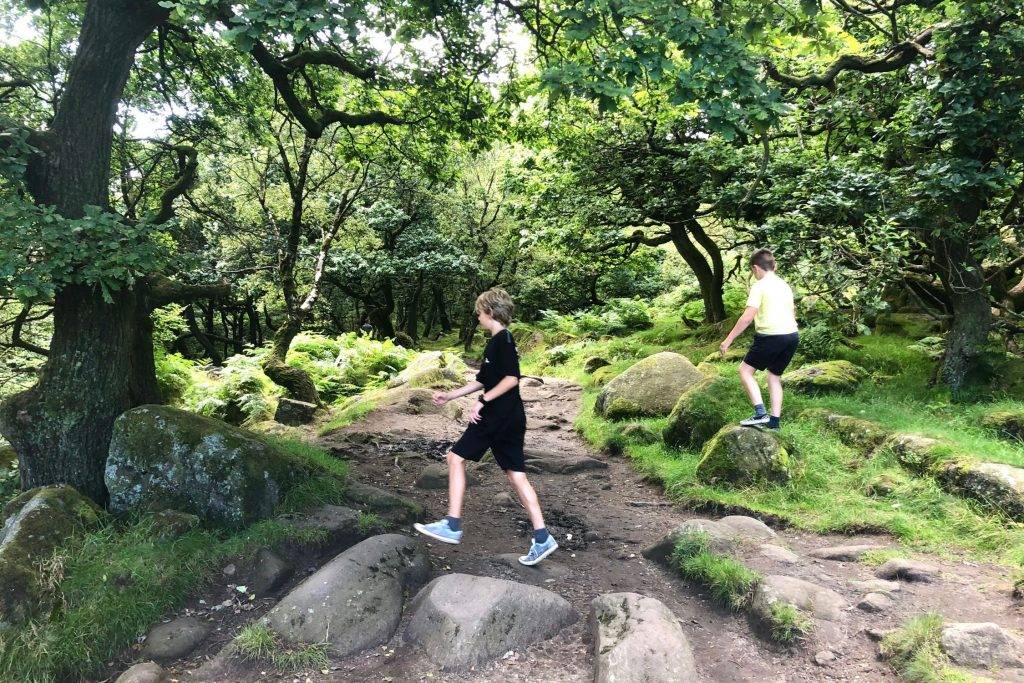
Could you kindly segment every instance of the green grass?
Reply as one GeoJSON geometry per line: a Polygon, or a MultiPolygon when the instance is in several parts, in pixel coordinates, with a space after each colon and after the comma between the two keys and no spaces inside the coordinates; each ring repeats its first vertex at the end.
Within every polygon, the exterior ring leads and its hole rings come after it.
{"type": "Polygon", "coordinates": [[[335,416],[322,427],[318,433],[322,436],[348,426],[361,419],[374,410],[377,406],[377,397],[382,390],[373,390],[366,393],[355,396],[342,403],[336,411],[335,416]]]}
{"type": "Polygon", "coordinates": [[[710,551],[708,534],[696,532],[684,536],[678,541],[671,558],[670,563],[683,577],[708,589],[714,599],[722,605],[734,610],[741,610],[747,606],[754,588],[761,576],[733,558],[710,551]]]}
{"type": "Polygon", "coordinates": [[[383,532],[391,528],[389,522],[376,513],[360,512],[357,521],[357,527],[361,533],[369,535],[370,534],[383,532]]]}
{"type": "Polygon", "coordinates": [[[251,661],[270,664],[276,668],[286,671],[297,671],[303,669],[322,669],[329,664],[327,643],[309,644],[291,648],[280,642],[280,638],[266,624],[256,623],[247,626],[239,632],[234,641],[239,653],[242,657],[251,661]]]}
{"type": "MultiPolygon", "coordinates": [[[[108,525],[92,533],[69,540],[44,565],[43,584],[53,586],[54,612],[0,632],[0,680],[24,683],[42,683],[93,675],[165,614],[177,608],[215,577],[229,560],[253,555],[259,548],[284,542],[313,543],[322,541],[325,531],[304,529],[271,518],[235,533],[210,529],[195,529],[175,539],[160,539],[153,533],[151,516],[125,523],[108,525]]],[[[307,505],[343,500],[348,466],[324,451],[298,441],[267,436],[267,441],[277,448],[303,476],[300,483],[287,492],[278,511],[294,511],[307,505]]]]}
{"type": "Polygon", "coordinates": [[[795,606],[789,603],[779,601],[771,605],[769,617],[770,625],[770,635],[774,641],[784,644],[789,644],[799,641],[813,630],[812,620],[803,612],[795,606]]]}
{"type": "Polygon", "coordinates": [[[943,621],[939,614],[926,614],[908,620],[901,628],[885,637],[881,645],[881,653],[904,679],[911,683],[965,683],[974,680],[970,675],[951,666],[948,659],[941,650],[940,643],[943,621]]]}

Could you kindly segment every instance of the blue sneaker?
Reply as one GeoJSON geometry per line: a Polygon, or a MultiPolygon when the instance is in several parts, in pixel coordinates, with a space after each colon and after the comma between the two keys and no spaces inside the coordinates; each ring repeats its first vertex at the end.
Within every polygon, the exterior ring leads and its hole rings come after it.
{"type": "Polygon", "coordinates": [[[461,540],[462,531],[455,531],[450,528],[447,518],[442,520],[428,524],[414,523],[415,530],[438,541],[450,544],[459,544],[461,540]]]}
{"type": "Polygon", "coordinates": [[[553,536],[549,535],[548,539],[543,543],[533,542],[527,555],[519,557],[519,562],[524,565],[529,566],[536,565],[557,549],[559,547],[553,536]]]}

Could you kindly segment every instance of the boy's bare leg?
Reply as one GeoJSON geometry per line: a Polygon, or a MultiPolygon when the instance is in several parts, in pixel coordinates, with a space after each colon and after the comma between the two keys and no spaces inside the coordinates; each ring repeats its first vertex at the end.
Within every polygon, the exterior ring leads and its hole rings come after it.
{"type": "Polygon", "coordinates": [[[448,488],[449,498],[448,516],[455,518],[461,518],[462,504],[466,486],[465,459],[452,452],[448,452],[447,457],[449,480],[448,488]]]}
{"type": "Polygon", "coordinates": [[[770,398],[770,414],[775,417],[781,416],[783,396],[783,389],[781,377],[770,372],[767,373],[767,381],[770,398]]]}
{"type": "MultiPolygon", "coordinates": [[[[756,370],[745,362],[741,362],[739,369],[740,378],[745,390],[752,405],[756,406],[763,403],[760,388],[756,380],[755,375],[756,370]]],[[[780,394],[780,402],[781,400],[781,392],[780,394]]]]}
{"type": "Polygon", "coordinates": [[[543,529],[545,525],[538,498],[534,489],[528,480],[525,472],[518,472],[510,470],[506,472],[508,480],[515,490],[520,500],[527,511],[534,529],[543,529]]]}

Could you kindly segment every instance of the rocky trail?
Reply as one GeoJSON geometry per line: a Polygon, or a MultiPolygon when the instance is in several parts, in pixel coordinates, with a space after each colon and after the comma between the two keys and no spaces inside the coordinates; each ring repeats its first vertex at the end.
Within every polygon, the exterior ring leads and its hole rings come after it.
{"type": "MultiPolygon", "coordinates": [[[[309,523],[335,530],[330,545],[265,554],[250,566],[226,567],[224,579],[175,615],[124,661],[156,659],[165,665],[164,680],[139,667],[124,673],[120,681],[479,681],[704,680],[708,681],[895,680],[892,668],[878,657],[878,635],[923,612],[937,612],[956,627],[947,627],[943,647],[962,666],[995,665],[983,674],[993,680],[1024,681],[1019,636],[1024,620],[1020,604],[1012,602],[1006,569],[949,558],[914,556],[912,563],[890,562],[877,568],[857,560],[867,550],[897,547],[889,536],[829,536],[771,527],[749,516],[697,514],[669,504],[659,488],[643,480],[626,459],[594,452],[571,428],[580,406],[581,388],[559,379],[523,382],[528,416],[528,465],[550,528],[562,548],[535,569],[515,562],[529,545],[530,525],[500,469],[490,461],[474,467],[465,505],[463,542],[458,547],[416,539],[407,514],[389,516],[397,525],[377,537],[355,525],[355,511],[337,507],[322,511],[309,523]],[[712,542],[764,577],[747,612],[721,608],[704,589],[683,579],[662,562],[681,526],[706,532],[712,542]],[[269,661],[246,661],[232,640],[242,627],[263,616],[277,633],[301,634],[297,641],[330,643],[329,664],[286,670],[269,661]],[[781,599],[813,616],[814,632],[793,646],[782,646],[768,638],[758,614],[781,599]]],[[[446,484],[442,455],[464,427],[458,411],[431,406],[427,389],[406,389],[355,424],[321,438],[320,444],[348,460],[359,483],[352,508],[387,509],[388,491],[422,505],[429,520],[445,514],[446,484]]]]}

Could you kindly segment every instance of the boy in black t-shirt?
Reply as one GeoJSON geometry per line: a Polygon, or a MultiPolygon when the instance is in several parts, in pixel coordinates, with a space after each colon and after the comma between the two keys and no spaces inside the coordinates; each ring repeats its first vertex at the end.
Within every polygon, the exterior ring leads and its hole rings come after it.
{"type": "Polygon", "coordinates": [[[447,455],[449,474],[449,512],[445,519],[429,524],[414,524],[416,530],[439,541],[456,545],[461,539],[461,507],[466,486],[465,460],[479,461],[489,447],[498,465],[503,469],[529,515],[534,528],[534,537],[529,553],[518,560],[525,565],[537,564],[557,549],[558,544],[546,529],[537,496],[524,471],[525,410],[519,391],[520,368],[514,341],[506,326],[512,321],[513,301],[504,289],[494,288],[480,295],[476,302],[476,311],[481,325],[491,333],[476,380],[456,391],[435,393],[433,400],[436,405],[443,405],[449,401],[483,389],[483,393],[469,412],[469,427],[447,455]]]}

